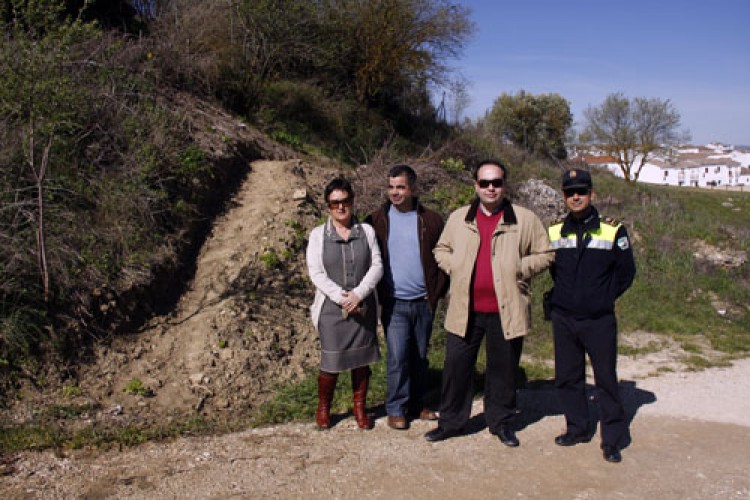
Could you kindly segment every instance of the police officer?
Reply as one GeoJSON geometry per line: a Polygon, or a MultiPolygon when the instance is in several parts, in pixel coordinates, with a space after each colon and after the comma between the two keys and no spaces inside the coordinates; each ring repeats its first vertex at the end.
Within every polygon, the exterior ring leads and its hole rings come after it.
{"type": "Polygon", "coordinates": [[[553,324],[555,355],[555,386],[567,425],[567,431],[554,439],[559,446],[570,446],[591,440],[590,418],[585,390],[585,355],[588,354],[592,365],[601,413],[601,446],[605,460],[616,463],[621,461],[620,449],[628,435],[626,416],[619,393],[616,369],[617,349],[617,327],[615,315],[615,302],[631,285],[635,275],[635,263],[628,233],[621,223],[609,217],[602,217],[591,203],[594,195],[590,172],[573,168],[563,173],[562,190],[569,213],[565,218],[552,224],[548,231],[552,247],[555,251],[555,264],[550,268],[554,283],[550,299],[551,317],[553,324]]]}

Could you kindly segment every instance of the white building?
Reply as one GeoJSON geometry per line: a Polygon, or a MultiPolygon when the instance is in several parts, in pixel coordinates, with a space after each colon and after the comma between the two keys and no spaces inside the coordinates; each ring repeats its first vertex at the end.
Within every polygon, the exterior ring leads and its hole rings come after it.
{"type": "Polygon", "coordinates": [[[702,187],[727,187],[748,186],[750,189],[750,168],[744,167],[738,164],[731,164],[717,162],[699,166],[678,166],[660,167],[663,176],[662,184],[679,186],[702,187]]]}
{"type": "MultiPolygon", "coordinates": [[[[644,165],[639,174],[638,181],[663,185],[750,190],[750,152],[719,144],[711,144],[707,146],[689,146],[672,149],[666,154],[655,157],[644,165]]],[[[605,168],[620,178],[624,176],[615,158],[598,154],[587,156],[579,156],[578,160],[592,167],[605,168]]],[[[638,157],[634,163],[634,169],[639,163],[638,157]]]]}

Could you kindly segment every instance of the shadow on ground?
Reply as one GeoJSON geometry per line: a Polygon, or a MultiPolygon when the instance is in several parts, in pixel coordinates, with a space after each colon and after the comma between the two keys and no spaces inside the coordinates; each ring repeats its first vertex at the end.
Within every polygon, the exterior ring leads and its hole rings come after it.
{"type": "MultiPolygon", "coordinates": [[[[518,392],[518,398],[517,405],[519,413],[515,425],[516,430],[521,430],[538,422],[546,417],[561,415],[562,411],[559,404],[552,380],[535,380],[527,382],[518,392]]],[[[652,392],[638,388],[635,381],[622,380],[619,384],[619,389],[622,398],[629,427],[642,405],[656,403],[656,395],[652,392]]],[[[597,401],[598,389],[592,385],[587,384],[586,389],[592,422],[591,434],[596,432],[599,420],[599,413],[597,401]]],[[[483,413],[479,413],[470,419],[465,430],[467,434],[478,433],[487,428],[483,413]]],[[[630,443],[629,441],[621,444],[625,447],[630,443]]]]}

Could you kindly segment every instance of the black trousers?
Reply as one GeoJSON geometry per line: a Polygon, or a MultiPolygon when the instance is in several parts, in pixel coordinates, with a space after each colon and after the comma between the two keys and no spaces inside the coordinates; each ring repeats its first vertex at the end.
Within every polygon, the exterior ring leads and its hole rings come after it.
{"type": "Polygon", "coordinates": [[[616,371],[617,351],[617,323],[614,314],[594,319],[576,319],[553,311],[552,316],[555,353],[555,384],[560,403],[566,419],[568,432],[578,435],[590,433],[590,420],[588,404],[585,391],[585,355],[589,354],[596,386],[599,390],[598,401],[601,413],[601,436],[602,444],[618,446],[627,433],[627,421],[618,388],[618,380],[616,371]]]}
{"type": "Polygon", "coordinates": [[[474,376],[477,357],[483,338],[486,338],[486,365],[484,395],[485,418],[490,432],[497,434],[500,425],[510,424],[516,414],[516,380],[523,342],[523,337],[508,340],[504,337],[499,315],[495,313],[473,313],[470,317],[466,336],[462,338],[452,334],[447,334],[445,363],[443,368],[439,426],[447,430],[456,431],[461,430],[469,420],[472,406],[474,376]]]}

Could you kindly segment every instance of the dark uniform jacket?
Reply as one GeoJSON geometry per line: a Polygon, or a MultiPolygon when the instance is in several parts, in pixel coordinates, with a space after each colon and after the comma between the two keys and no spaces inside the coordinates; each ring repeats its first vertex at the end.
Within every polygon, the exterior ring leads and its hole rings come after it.
{"type": "Polygon", "coordinates": [[[552,224],[549,228],[550,243],[555,251],[555,262],[550,269],[554,282],[554,287],[551,297],[551,306],[554,311],[577,318],[595,318],[614,313],[614,301],[629,288],[633,281],[636,270],[630,240],[624,226],[616,220],[606,217],[602,218],[593,206],[591,212],[585,220],[579,222],[570,214],[562,220],[552,224]]]}
{"type": "MultiPolygon", "coordinates": [[[[418,218],[418,227],[421,259],[427,292],[427,298],[433,313],[435,312],[439,298],[445,294],[448,284],[447,275],[439,269],[432,252],[440,236],[444,224],[441,216],[435,212],[425,208],[415,197],[414,202],[417,208],[418,218]]],[[[388,273],[390,255],[387,243],[388,241],[389,221],[388,214],[391,203],[387,201],[382,207],[367,217],[364,221],[373,226],[382,255],[385,269],[388,273]]],[[[393,297],[392,283],[384,277],[378,285],[378,298],[382,302],[393,297]]]]}

